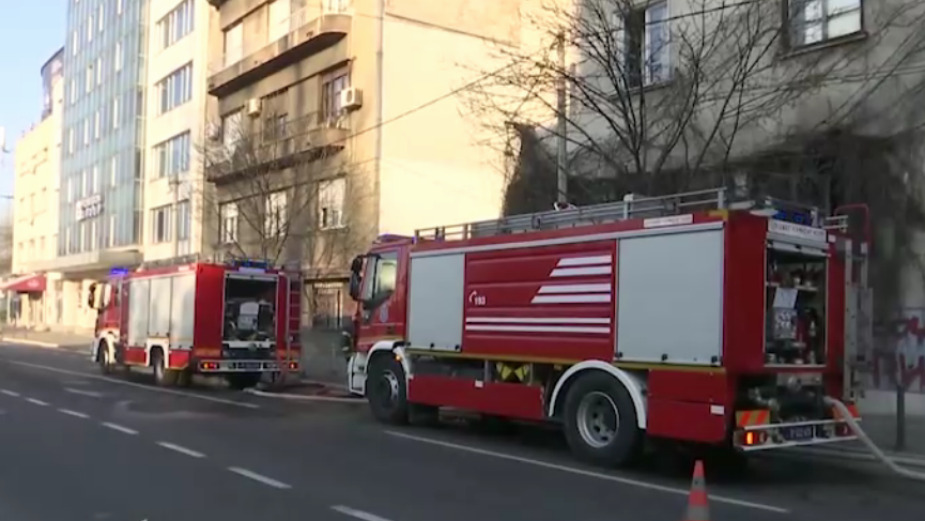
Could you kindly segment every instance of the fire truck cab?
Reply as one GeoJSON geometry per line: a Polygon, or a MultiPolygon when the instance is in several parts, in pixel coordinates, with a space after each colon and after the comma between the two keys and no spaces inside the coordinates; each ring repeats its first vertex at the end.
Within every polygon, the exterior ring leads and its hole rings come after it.
{"type": "Polygon", "coordinates": [[[289,274],[260,263],[243,261],[225,264],[197,262],[157,267],[143,267],[134,271],[114,270],[107,281],[93,284],[90,289],[89,305],[98,311],[90,358],[107,374],[117,367],[151,369],[158,385],[188,384],[193,374],[222,375],[233,388],[243,388],[255,385],[266,375],[276,379],[289,372],[298,371],[301,351],[299,340],[301,282],[298,276],[289,274]]]}
{"type": "Polygon", "coordinates": [[[434,417],[440,407],[468,410],[492,417],[561,424],[570,447],[581,457],[599,463],[620,465],[636,457],[644,440],[653,438],[744,452],[851,440],[856,437],[831,400],[847,403],[853,417],[858,413],[852,402],[858,389],[856,354],[870,334],[866,241],[851,236],[845,215],[825,218],[817,209],[770,199],[730,202],[723,188],[650,198],[628,197],[623,201],[417,231],[413,237],[383,236],[352,263],[350,293],[358,303],[348,365],[348,388],[367,397],[374,417],[387,423],[434,417]]]}

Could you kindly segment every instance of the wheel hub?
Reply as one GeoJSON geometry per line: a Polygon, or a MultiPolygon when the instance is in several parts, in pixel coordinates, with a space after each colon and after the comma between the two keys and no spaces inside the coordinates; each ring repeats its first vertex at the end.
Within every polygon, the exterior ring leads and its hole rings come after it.
{"type": "Polygon", "coordinates": [[[577,412],[577,427],[584,442],[590,446],[597,448],[605,447],[613,442],[619,430],[620,422],[620,416],[616,405],[611,397],[602,391],[594,391],[584,396],[579,404],[577,412]]]}
{"type": "Polygon", "coordinates": [[[387,370],[382,373],[380,384],[383,391],[382,398],[385,406],[390,406],[397,402],[399,398],[399,392],[400,388],[398,379],[394,372],[390,370],[387,370]]]}

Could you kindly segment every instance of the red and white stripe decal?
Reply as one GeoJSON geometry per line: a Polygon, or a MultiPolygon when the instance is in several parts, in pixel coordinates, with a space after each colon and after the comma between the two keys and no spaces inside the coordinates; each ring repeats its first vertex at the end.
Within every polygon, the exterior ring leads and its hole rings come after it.
{"type": "Polygon", "coordinates": [[[610,334],[610,318],[564,317],[466,317],[465,331],[502,332],[564,333],[610,334]]]}
{"type": "MultiPolygon", "coordinates": [[[[582,284],[546,284],[542,286],[532,300],[530,304],[606,303],[612,302],[612,285],[608,283],[584,283],[582,284]]],[[[591,256],[565,258],[558,261],[556,266],[549,275],[552,280],[573,277],[581,277],[607,275],[611,275],[613,268],[613,259],[611,255],[597,255],[591,256]]]]}

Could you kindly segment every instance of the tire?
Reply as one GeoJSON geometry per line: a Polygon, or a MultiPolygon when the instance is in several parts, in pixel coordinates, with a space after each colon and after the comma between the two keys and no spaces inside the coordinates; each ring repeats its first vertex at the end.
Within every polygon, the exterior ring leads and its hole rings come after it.
{"type": "Polygon", "coordinates": [[[100,371],[103,375],[109,375],[113,373],[113,368],[112,366],[113,362],[110,358],[111,355],[108,341],[101,341],[97,353],[97,361],[100,371]]]}
{"type": "Polygon", "coordinates": [[[226,380],[231,388],[235,390],[242,390],[256,386],[260,381],[262,377],[262,373],[231,373],[226,376],[226,380]]]}
{"type": "Polygon", "coordinates": [[[637,417],[635,407],[627,390],[614,377],[602,372],[592,372],[579,378],[570,388],[565,398],[564,411],[564,427],[566,439],[571,450],[579,457],[593,464],[611,467],[627,465],[635,460],[641,451],[643,436],[637,425],[637,417]]]}
{"type": "Polygon", "coordinates": [[[163,352],[159,349],[154,349],[151,354],[152,359],[151,364],[154,370],[154,380],[156,385],[163,387],[170,387],[176,385],[180,371],[166,369],[166,364],[163,352]]]}
{"type": "Polygon", "coordinates": [[[389,424],[402,425],[409,423],[410,415],[410,409],[407,400],[406,377],[402,365],[391,357],[381,356],[374,359],[370,365],[366,386],[366,395],[372,414],[378,421],[389,424]]]}

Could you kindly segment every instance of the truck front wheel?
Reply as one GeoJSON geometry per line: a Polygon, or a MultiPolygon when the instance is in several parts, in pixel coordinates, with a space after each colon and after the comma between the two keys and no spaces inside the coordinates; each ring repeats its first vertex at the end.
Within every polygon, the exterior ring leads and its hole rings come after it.
{"type": "Polygon", "coordinates": [[[610,466],[621,466],[629,463],[639,454],[643,437],[637,425],[637,418],[635,408],[629,393],[615,378],[602,372],[592,372],[579,378],[570,388],[565,398],[564,409],[564,423],[566,439],[572,451],[582,458],[594,464],[610,466]]]}
{"type": "Polygon", "coordinates": [[[391,357],[381,356],[372,360],[367,377],[366,390],[367,399],[374,417],[380,421],[392,424],[406,424],[409,420],[409,409],[407,401],[407,394],[405,374],[402,365],[391,357]]]}

